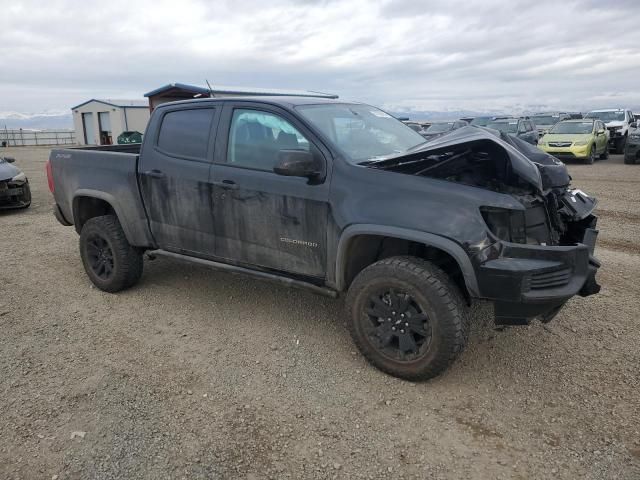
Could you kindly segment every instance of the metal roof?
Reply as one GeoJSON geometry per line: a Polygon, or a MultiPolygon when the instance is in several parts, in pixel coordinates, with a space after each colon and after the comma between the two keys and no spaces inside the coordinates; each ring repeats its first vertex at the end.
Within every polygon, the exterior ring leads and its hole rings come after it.
{"type": "MultiPolygon", "coordinates": [[[[217,85],[212,87],[211,91],[213,94],[240,95],[289,96],[327,98],[334,99],[339,97],[334,94],[304,90],[291,90],[264,88],[259,88],[235,86],[221,86],[217,85]]],[[[144,94],[145,97],[153,96],[168,90],[175,88],[186,90],[195,94],[210,94],[210,89],[191,85],[176,83],[171,83],[163,86],[144,94]]]]}
{"type": "Polygon", "coordinates": [[[91,99],[71,108],[73,110],[77,108],[81,107],[91,102],[97,102],[101,103],[115,107],[122,108],[149,108],[148,100],[134,100],[112,99],[91,99]]]}

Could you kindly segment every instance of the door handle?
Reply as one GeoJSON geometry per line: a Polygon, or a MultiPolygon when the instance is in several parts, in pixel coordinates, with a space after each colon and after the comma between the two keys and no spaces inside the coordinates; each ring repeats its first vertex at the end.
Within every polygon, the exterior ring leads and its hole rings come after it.
{"type": "Polygon", "coordinates": [[[165,176],[164,172],[161,171],[156,169],[154,169],[144,172],[145,176],[146,175],[153,178],[164,178],[165,176]]]}
{"type": "Polygon", "coordinates": [[[220,181],[213,181],[212,184],[219,187],[226,189],[230,189],[234,190],[239,188],[235,181],[231,180],[224,180],[220,181]]]}

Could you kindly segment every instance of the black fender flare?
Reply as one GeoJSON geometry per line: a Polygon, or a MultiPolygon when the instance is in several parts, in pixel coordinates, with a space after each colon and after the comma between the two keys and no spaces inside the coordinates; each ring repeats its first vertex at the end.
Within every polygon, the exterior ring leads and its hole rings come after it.
{"type": "Polygon", "coordinates": [[[339,238],[336,257],[335,274],[337,290],[344,291],[346,282],[345,275],[346,256],[350,240],[357,235],[379,235],[417,242],[443,250],[454,258],[461,270],[469,294],[473,297],[479,297],[479,290],[476,275],[469,256],[461,246],[452,240],[435,234],[398,227],[369,224],[354,224],[345,228],[339,238]]]}
{"type": "Polygon", "coordinates": [[[124,218],[119,205],[115,197],[107,192],[89,189],[79,189],[74,194],[72,201],[72,209],[73,223],[78,234],[80,234],[81,229],[78,223],[78,206],[80,198],[93,198],[104,201],[111,206],[123,229],[126,238],[130,243],[133,236],[128,224],[122,219],[124,218]]]}

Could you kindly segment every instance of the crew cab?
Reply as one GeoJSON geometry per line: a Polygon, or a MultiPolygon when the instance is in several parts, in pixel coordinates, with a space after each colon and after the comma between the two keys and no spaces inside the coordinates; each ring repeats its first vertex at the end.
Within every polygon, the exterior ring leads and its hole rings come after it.
{"type": "Polygon", "coordinates": [[[442,372],[459,356],[467,340],[470,304],[475,298],[494,302],[496,324],[528,324],[534,317],[549,322],[572,296],[597,294],[596,272],[600,264],[593,255],[597,236],[594,198],[569,186],[570,178],[563,163],[521,140],[480,127],[464,127],[427,142],[421,135],[381,110],[368,105],[324,99],[292,97],[231,98],[191,100],[159,105],[153,112],[141,146],[132,145],[54,149],[46,166],[58,220],[79,232],[80,254],[88,278],[100,289],[112,293],[131,287],[141,279],[144,259],[168,256],[334,296],[346,294],[347,326],[357,347],[372,364],[389,374],[408,379],[428,379],[442,372]]]}
{"type": "Polygon", "coordinates": [[[630,109],[602,109],[600,110],[594,110],[585,115],[585,118],[601,120],[605,125],[609,133],[609,148],[614,150],[616,154],[620,154],[624,153],[630,129],[630,124],[634,122],[634,116],[630,109]]]}

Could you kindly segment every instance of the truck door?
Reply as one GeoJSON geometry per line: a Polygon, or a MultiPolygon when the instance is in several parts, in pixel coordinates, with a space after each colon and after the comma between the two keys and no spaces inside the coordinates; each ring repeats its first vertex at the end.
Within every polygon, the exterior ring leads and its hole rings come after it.
{"type": "Polygon", "coordinates": [[[230,262],[321,278],[325,277],[326,263],[326,236],[329,190],[329,153],[315,137],[288,112],[261,104],[238,103],[225,106],[212,169],[212,178],[214,186],[214,219],[216,227],[216,256],[230,262]],[[279,150],[303,149],[312,152],[326,167],[327,174],[324,179],[310,183],[307,178],[281,176],[274,172],[279,150]]]}
{"type": "Polygon", "coordinates": [[[141,190],[152,234],[159,248],[177,252],[214,255],[214,227],[211,209],[211,186],[209,176],[215,140],[215,131],[222,107],[204,103],[190,107],[181,106],[163,109],[162,115],[154,116],[148,129],[155,137],[146,139],[140,157],[139,174],[141,190]]]}

